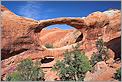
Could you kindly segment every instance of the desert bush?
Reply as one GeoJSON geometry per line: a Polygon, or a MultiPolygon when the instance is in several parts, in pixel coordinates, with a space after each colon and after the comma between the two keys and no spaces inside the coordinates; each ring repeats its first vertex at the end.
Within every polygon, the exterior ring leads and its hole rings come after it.
{"type": "Polygon", "coordinates": [[[20,64],[18,64],[16,71],[12,73],[7,76],[7,81],[37,81],[45,79],[44,78],[44,74],[42,70],[39,66],[40,66],[38,61],[35,63],[33,63],[31,59],[26,59],[22,61],[21,60],[20,64]]]}
{"type": "Polygon", "coordinates": [[[72,51],[66,51],[64,54],[64,60],[59,61],[59,59],[53,67],[52,70],[54,71],[58,71],[57,75],[59,76],[61,80],[66,81],[83,81],[85,74],[87,71],[91,70],[91,66],[89,61],[87,57],[86,57],[84,52],[81,52],[79,49],[78,51],[78,46],[74,47],[75,49],[72,51]]]}
{"type": "Polygon", "coordinates": [[[53,45],[54,44],[50,44],[49,43],[45,44],[45,47],[48,48],[54,48],[53,45]]]}
{"type": "Polygon", "coordinates": [[[120,81],[121,81],[121,68],[117,70],[117,73],[115,73],[115,79],[116,79],[120,81]]]}
{"type": "Polygon", "coordinates": [[[11,74],[7,76],[7,81],[21,81],[22,77],[20,75],[18,71],[17,71],[15,72],[14,72],[11,74]]]}
{"type": "Polygon", "coordinates": [[[108,54],[108,50],[104,43],[103,39],[98,39],[96,42],[96,44],[97,52],[94,52],[92,55],[91,60],[91,64],[94,65],[98,62],[103,61],[107,61],[105,60],[109,59],[108,54]]]}

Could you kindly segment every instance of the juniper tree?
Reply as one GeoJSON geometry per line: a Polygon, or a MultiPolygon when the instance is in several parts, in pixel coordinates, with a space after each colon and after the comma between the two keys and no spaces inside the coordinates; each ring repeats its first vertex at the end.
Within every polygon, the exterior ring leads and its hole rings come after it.
{"type": "Polygon", "coordinates": [[[72,47],[75,49],[72,51],[66,51],[64,54],[64,60],[58,60],[55,65],[54,65],[52,69],[53,71],[57,71],[58,72],[57,74],[60,78],[62,81],[73,81],[71,80],[76,81],[83,81],[84,77],[85,77],[85,73],[90,70],[91,70],[91,66],[89,61],[87,57],[86,57],[84,52],[82,52],[78,49],[79,45],[75,46],[77,47],[72,47]]]}
{"type": "Polygon", "coordinates": [[[120,67],[117,71],[117,73],[115,73],[115,77],[114,78],[120,81],[121,81],[121,69],[120,67]]]}
{"type": "Polygon", "coordinates": [[[26,59],[22,61],[21,60],[20,64],[18,64],[16,71],[8,75],[6,80],[9,81],[37,81],[45,79],[44,78],[44,74],[41,68],[40,67],[38,60],[36,63],[33,63],[31,59],[26,59]]]}
{"type": "Polygon", "coordinates": [[[97,52],[93,52],[91,59],[91,64],[94,65],[98,62],[102,61],[106,61],[109,57],[108,56],[108,51],[107,47],[106,47],[104,42],[103,39],[98,39],[96,42],[96,44],[97,52]]]}

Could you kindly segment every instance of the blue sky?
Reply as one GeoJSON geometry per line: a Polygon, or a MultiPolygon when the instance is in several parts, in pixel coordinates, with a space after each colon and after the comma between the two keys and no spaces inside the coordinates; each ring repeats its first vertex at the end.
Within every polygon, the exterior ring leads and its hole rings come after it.
{"type": "MultiPolygon", "coordinates": [[[[52,18],[63,17],[82,17],[86,16],[91,13],[97,11],[103,11],[107,10],[111,8],[116,9],[121,9],[121,2],[119,1],[2,1],[2,5],[3,5],[16,14],[22,16],[30,18],[37,20],[43,20],[52,18]]],[[[67,29],[72,28],[72,27],[65,25],[53,25],[48,27],[49,29],[54,27],[58,27],[62,29],[67,29]]]]}

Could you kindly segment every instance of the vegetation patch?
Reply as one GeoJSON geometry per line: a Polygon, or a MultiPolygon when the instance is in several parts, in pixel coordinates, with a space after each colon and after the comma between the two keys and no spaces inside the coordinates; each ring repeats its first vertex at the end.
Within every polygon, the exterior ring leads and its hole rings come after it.
{"type": "Polygon", "coordinates": [[[85,73],[90,70],[92,69],[90,68],[92,68],[88,59],[85,55],[85,53],[80,51],[78,48],[78,44],[76,47],[75,46],[73,51],[66,51],[64,54],[64,60],[58,61],[56,63],[53,67],[52,70],[54,71],[58,71],[58,75],[62,81],[83,81],[84,77],[85,77],[85,73]]]}
{"type": "Polygon", "coordinates": [[[91,61],[92,66],[94,66],[97,62],[104,61],[108,60],[109,59],[108,54],[109,56],[108,50],[104,43],[103,39],[98,39],[96,42],[96,44],[97,52],[95,52],[92,54],[91,61]]]}
{"type": "Polygon", "coordinates": [[[44,47],[49,48],[54,48],[53,44],[50,44],[48,43],[44,45],[46,46],[44,47]]]}
{"type": "Polygon", "coordinates": [[[117,70],[117,73],[115,73],[115,77],[113,77],[119,81],[121,81],[121,68],[117,70]]]}
{"type": "Polygon", "coordinates": [[[41,62],[36,61],[34,64],[33,61],[30,59],[26,59],[22,61],[21,60],[20,64],[18,64],[16,71],[8,75],[6,80],[9,81],[35,81],[44,80],[44,74],[41,68],[40,69],[40,64],[39,63],[41,62]]]}

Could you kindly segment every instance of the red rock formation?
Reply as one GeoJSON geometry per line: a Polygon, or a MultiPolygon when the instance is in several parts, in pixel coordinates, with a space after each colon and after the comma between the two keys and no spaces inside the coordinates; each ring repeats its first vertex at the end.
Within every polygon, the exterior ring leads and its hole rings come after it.
{"type": "MultiPolygon", "coordinates": [[[[95,68],[93,73],[89,72],[87,72],[84,80],[87,81],[117,81],[112,77],[114,77],[114,73],[116,73],[116,68],[110,67],[103,61],[99,62],[95,65],[95,68]]],[[[119,63],[118,65],[120,65],[119,63]]],[[[111,61],[111,63],[112,63],[112,62],[111,61]]]]}
{"type": "MultiPolygon", "coordinates": [[[[120,57],[121,47],[117,45],[121,44],[120,43],[120,23],[120,17],[121,15],[119,10],[111,10],[103,12],[95,12],[84,18],[71,18],[66,17],[44,20],[38,21],[31,19],[19,16],[16,15],[3,6],[1,6],[2,22],[2,56],[1,54],[2,58],[3,59],[1,63],[2,67],[2,76],[3,76],[10,72],[10,68],[15,67],[21,61],[25,59],[30,57],[34,60],[39,60],[45,58],[43,57],[51,56],[55,57],[53,63],[51,63],[51,67],[55,62],[55,60],[59,59],[63,59],[63,52],[68,49],[68,50],[72,50],[72,45],[76,45],[75,43],[73,44],[68,45],[64,46],[66,41],[67,41],[73,40],[71,42],[77,41],[75,40],[78,38],[74,39],[72,35],[70,37],[73,39],[70,39],[68,35],[68,40],[67,40],[66,35],[67,34],[72,32],[74,30],[70,31],[65,31],[57,29],[49,30],[41,30],[44,28],[51,25],[58,24],[66,24],[72,26],[80,31],[82,35],[82,40],[78,42],[82,43],[80,49],[85,51],[89,59],[90,59],[92,53],[96,51],[96,48],[95,43],[98,38],[103,38],[103,39],[106,43],[106,45],[109,49],[110,56],[113,58],[115,54],[115,57],[120,57]],[[48,49],[43,46],[46,42],[51,43],[53,42],[57,44],[54,45],[61,45],[60,48],[48,49]],[[114,48],[110,46],[116,46],[115,45],[119,47],[114,48]],[[47,42],[47,36],[49,40],[47,42]]],[[[101,76],[108,75],[105,73],[107,73],[111,76],[113,73],[113,71],[111,75],[109,70],[114,71],[112,70],[116,70],[113,68],[113,69],[107,67],[103,67],[103,68],[107,68],[107,72],[103,72],[101,76]]],[[[108,78],[104,77],[101,80],[107,80],[111,79],[111,77],[108,78]]],[[[96,80],[100,80],[99,76],[92,79],[96,80]]],[[[98,75],[97,71],[94,75],[98,75]]],[[[116,67],[118,65],[113,65],[113,67],[115,66],[116,67]]],[[[50,75],[52,73],[48,71],[50,75]]]]}
{"type": "MultiPolygon", "coordinates": [[[[3,60],[4,59],[10,57],[12,55],[17,55],[15,54],[23,51],[24,51],[24,50],[32,48],[33,45],[34,47],[34,41],[35,40],[31,39],[35,37],[31,37],[28,33],[28,28],[37,26],[38,22],[31,19],[26,18],[18,16],[13,13],[7,9],[3,6],[1,6],[2,13],[1,11],[2,19],[2,46],[1,44],[2,51],[1,49],[2,55],[1,54],[3,60]],[[12,51],[16,51],[15,53],[12,51]],[[20,45],[23,44],[25,45],[20,45]]],[[[33,33],[32,36],[34,36],[33,33]]]]}
{"type": "MultiPolygon", "coordinates": [[[[55,29],[51,29],[49,30],[42,30],[40,33],[40,38],[39,36],[40,44],[44,45],[47,44],[53,44],[55,48],[56,47],[60,45],[60,44],[59,45],[55,43],[59,43],[59,41],[67,35],[69,33],[73,31],[71,30],[67,30],[55,29]],[[57,35],[57,37],[54,36],[57,35]]],[[[65,45],[61,46],[62,47],[65,45]]]]}

